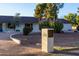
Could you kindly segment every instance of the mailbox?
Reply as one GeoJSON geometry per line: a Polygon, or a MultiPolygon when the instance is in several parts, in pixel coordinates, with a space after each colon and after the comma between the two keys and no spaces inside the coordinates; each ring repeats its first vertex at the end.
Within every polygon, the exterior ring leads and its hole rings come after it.
{"type": "Polygon", "coordinates": [[[54,29],[50,28],[42,28],[42,51],[49,53],[47,52],[53,52],[53,45],[54,39],[53,32],[54,34],[54,29]]]}
{"type": "Polygon", "coordinates": [[[48,31],[48,37],[53,37],[54,30],[51,28],[49,28],[48,31]]]}

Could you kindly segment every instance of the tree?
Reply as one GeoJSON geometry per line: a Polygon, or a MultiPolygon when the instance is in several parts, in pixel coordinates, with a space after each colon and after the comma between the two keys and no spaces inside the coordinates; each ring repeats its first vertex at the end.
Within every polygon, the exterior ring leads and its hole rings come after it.
{"type": "Polygon", "coordinates": [[[37,4],[36,7],[35,11],[34,16],[40,20],[41,20],[42,17],[44,12],[43,10],[46,8],[46,3],[42,3],[44,4],[37,4]]]}
{"type": "Polygon", "coordinates": [[[20,13],[16,13],[14,17],[14,18],[17,22],[20,18],[20,13]]]}
{"type": "Polygon", "coordinates": [[[79,7],[78,9],[77,7],[78,11],[77,11],[79,14],[79,7]]]}
{"type": "Polygon", "coordinates": [[[79,26],[79,16],[76,16],[76,21],[79,26]]]}
{"type": "Polygon", "coordinates": [[[65,18],[68,22],[69,20],[69,24],[70,23],[73,25],[77,25],[76,19],[77,15],[78,14],[69,13],[68,15],[64,16],[64,20],[65,18]]]}
{"type": "Polygon", "coordinates": [[[57,6],[54,4],[50,3],[46,5],[48,6],[46,7],[44,15],[46,16],[44,17],[48,19],[57,18],[57,6]]]}
{"type": "Polygon", "coordinates": [[[20,13],[16,13],[14,17],[14,19],[17,23],[19,21],[20,17],[20,13]]]}
{"type": "Polygon", "coordinates": [[[19,26],[20,14],[21,13],[16,13],[14,17],[15,23],[18,27],[19,26]]]}
{"type": "MultiPolygon", "coordinates": [[[[76,16],[76,21],[79,26],[79,15],[76,16]]],[[[77,12],[79,13],[79,7],[77,12]]]]}
{"type": "MultiPolygon", "coordinates": [[[[45,18],[46,21],[43,22],[43,23],[42,22],[39,22],[39,27],[42,28],[44,27],[45,28],[46,27],[46,28],[50,28],[49,24],[48,23],[52,24],[51,23],[54,23],[55,21],[56,20],[58,15],[57,15],[59,11],[59,9],[63,7],[64,4],[63,3],[41,3],[41,4],[38,4],[36,6],[34,16],[40,20],[42,20],[43,17],[45,18]],[[54,21],[54,22],[51,22],[51,21],[54,21]]],[[[58,28],[58,26],[55,27],[58,28]]]]}
{"type": "Polygon", "coordinates": [[[35,10],[34,16],[39,19],[41,20],[44,16],[46,19],[53,19],[51,18],[56,19],[57,18],[57,14],[58,14],[60,8],[62,8],[64,4],[62,3],[40,3],[42,4],[37,4],[35,10]]]}
{"type": "MultiPolygon", "coordinates": [[[[77,15],[76,18],[76,22],[79,27],[79,15],[77,15]]],[[[79,9],[78,7],[77,13],[79,13],[79,9]]]]}
{"type": "Polygon", "coordinates": [[[57,13],[58,14],[59,13],[59,9],[63,7],[64,4],[62,3],[48,3],[47,6],[46,10],[48,14],[45,14],[48,16],[45,18],[51,19],[52,19],[52,18],[56,20],[58,17],[57,13]]]}

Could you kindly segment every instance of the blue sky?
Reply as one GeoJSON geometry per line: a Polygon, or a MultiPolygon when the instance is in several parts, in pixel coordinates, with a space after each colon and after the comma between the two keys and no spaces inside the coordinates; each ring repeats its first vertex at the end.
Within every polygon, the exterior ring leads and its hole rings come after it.
{"type": "Polygon", "coordinates": [[[14,16],[16,13],[20,13],[22,17],[23,16],[33,16],[34,12],[34,9],[36,4],[30,3],[3,3],[5,4],[1,3],[3,4],[0,3],[0,15],[10,15],[14,16]]]}
{"type": "Polygon", "coordinates": [[[78,6],[79,8],[79,3],[65,3],[63,8],[61,9],[60,10],[59,15],[57,15],[61,18],[65,17],[63,16],[66,15],[69,13],[77,13],[78,8],[77,10],[78,6]]]}
{"type": "MultiPolygon", "coordinates": [[[[33,16],[35,7],[37,5],[34,3],[3,3],[5,4],[1,3],[0,4],[0,15],[10,15],[14,16],[16,13],[20,13],[22,17],[23,16],[33,16]]],[[[77,13],[77,9],[79,6],[79,4],[77,3],[65,3],[63,8],[61,10],[60,8],[59,15],[58,13],[59,18],[63,18],[63,16],[68,14],[69,13],[77,13]]]]}

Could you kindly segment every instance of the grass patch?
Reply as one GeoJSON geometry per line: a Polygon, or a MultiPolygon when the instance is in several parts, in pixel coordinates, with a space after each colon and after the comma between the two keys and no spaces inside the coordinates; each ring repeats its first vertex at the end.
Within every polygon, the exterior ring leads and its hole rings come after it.
{"type": "Polygon", "coordinates": [[[66,48],[62,47],[54,47],[55,50],[64,50],[66,48]]]}

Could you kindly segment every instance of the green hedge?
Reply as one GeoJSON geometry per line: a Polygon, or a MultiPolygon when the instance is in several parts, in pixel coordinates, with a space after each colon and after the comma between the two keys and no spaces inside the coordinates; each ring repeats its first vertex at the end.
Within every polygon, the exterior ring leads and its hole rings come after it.
{"type": "Polygon", "coordinates": [[[45,21],[44,22],[40,22],[39,24],[39,28],[41,31],[41,28],[48,28],[49,26],[49,22],[45,21]]]}
{"type": "Polygon", "coordinates": [[[63,28],[63,24],[58,22],[55,22],[54,25],[54,32],[58,32],[57,33],[61,32],[61,31],[63,28]]]}
{"type": "Polygon", "coordinates": [[[62,28],[63,28],[63,24],[58,22],[53,22],[43,21],[45,22],[40,22],[39,27],[40,31],[42,27],[43,28],[54,28],[54,32],[58,32],[57,33],[61,32],[62,28]]]}

